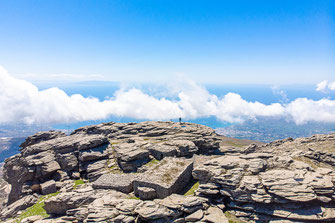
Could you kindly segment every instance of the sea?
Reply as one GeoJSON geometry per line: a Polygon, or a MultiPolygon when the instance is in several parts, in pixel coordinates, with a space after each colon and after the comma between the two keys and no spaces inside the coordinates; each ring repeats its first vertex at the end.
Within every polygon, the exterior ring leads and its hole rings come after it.
{"type": "MultiPolygon", "coordinates": [[[[230,92],[239,94],[244,99],[251,102],[257,101],[264,104],[281,103],[288,103],[298,98],[307,98],[315,100],[319,100],[326,97],[331,99],[335,99],[335,94],[326,94],[316,91],[314,85],[298,85],[300,84],[279,86],[267,85],[256,85],[228,84],[222,85],[208,84],[206,85],[201,85],[210,93],[216,95],[219,99],[230,92]]],[[[116,91],[120,89],[123,85],[116,82],[107,82],[93,81],[89,82],[84,82],[61,84],[57,85],[53,84],[35,84],[42,90],[52,87],[57,87],[65,91],[68,95],[79,94],[83,95],[85,97],[94,97],[100,100],[104,100],[109,97],[112,97],[116,91]]],[[[108,119],[102,120],[89,121],[67,124],[61,124],[53,125],[54,128],[59,129],[75,129],[82,126],[111,121],[120,122],[134,122],[147,121],[123,117],[109,117],[108,119]]],[[[203,124],[215,129],[227,127],[238,123],[231,123],[223,122],[213,117],[207,117],[205,118],[193,119],[191,120],[187,119],[183,121],[186,121],[201,124],[203,124]]],[[[127,88],[135,87],[150,95],[159,95],[160,86],[155,86],[151,84],[140,84],[128,84],[127,88]]],[[[165,86],[162,86],[162,91],[166,91],[165,86]]],[[[167,96],[166,99],[174,99],[167,96]]]]}

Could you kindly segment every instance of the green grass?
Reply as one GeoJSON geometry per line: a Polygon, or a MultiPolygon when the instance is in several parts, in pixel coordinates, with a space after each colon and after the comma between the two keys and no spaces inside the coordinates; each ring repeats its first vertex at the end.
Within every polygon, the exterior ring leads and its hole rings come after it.
{"type": "Polygon", "coordinates": [[[159,163],[159,160],[155,159],[152,159],[152,160],[145,164],[145,166],[150,167],[155,165],[159,163]]]}
{"type": "Polygon", "coordinates": [[[45,202],[45,200],[49,199],[51,197],[55,196],[61,192],[57,192],[55,193],[54,193],[46,195],[40,197],[37,203],[32,206],[28,208],[18,217],[17,221],[18,223],[22,221],[23,219],[28,217],[33,216],[39,215],[45,217],[49,217],[49,216],[46,212],[44,208],[45,202]]]}
{"type": "Polygon", "coordinates": [[[111,145],[116,145],[120,143],[121,142],[117,142],[113,141],[115,142],[110,142],[111,145]]]}
{"type": "Polygon", "coordinates": [[[73,189],[75,189],[79,186],[77,185],[80,185],[84,184],[84,181],[81,179],[77,180],[74,181],[73,189]]]}
{"type": "MultiPolygon", "coordinates": [[[[118,174],[124,174],[124,173],[119,167],[116,160],[114,160],[115,165],[114,163],[112,166],[108,167],[106,167],[109,172],[109,173],[118,174]]],[[[110,160],[107,161],[109,166],[110,163],[110,160]]]]}
{"type": "Polygon", "coordinates": [[[129,199],[140,200],[140,198],[133,195],[134,196],[130,196],[126,199],[129,199]]]}
{"type": "Polygon", "coordinates": [[[183,195],[186,196],[193,195],[196,189],[197,190],[199,186],[199,181],[198,181],[183,195]]]}
{"type": "Polygon", "coordinates": [[[169,141],[167,140],[158,140],[154,142],[151,143],[156,144],[157,144],[169,141]]]}

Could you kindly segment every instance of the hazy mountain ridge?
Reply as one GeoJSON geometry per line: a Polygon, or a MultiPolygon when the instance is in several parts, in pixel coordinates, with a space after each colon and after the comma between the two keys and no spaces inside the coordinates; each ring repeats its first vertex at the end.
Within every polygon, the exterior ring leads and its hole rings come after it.
{"type": "Polygon", "coordinates": [[[0,138],[0,163],[4,161],[7,158],[18,153],[19,153],[19,145],[25,141],[25,137],[13,138],[7,138],[4,137],[0,138]]]}
{"type": "Polygon", "coordinates": [[[335,123],[323,123],[311,122],[301,125],[297,125],[292,121],[287,120],[279,118],[259,118],[254,121],[250,120],[239,124],[235,124],[224,128],[216,128],[216,132],[221,135],[224,135],[230,137],[242,139],[247,139],[265,142],[269,142],[280,139],[284,139],[290,137],[294,138],[305,137],[309,137],[316,134],[327,134],[335,132],[335,123]]]}

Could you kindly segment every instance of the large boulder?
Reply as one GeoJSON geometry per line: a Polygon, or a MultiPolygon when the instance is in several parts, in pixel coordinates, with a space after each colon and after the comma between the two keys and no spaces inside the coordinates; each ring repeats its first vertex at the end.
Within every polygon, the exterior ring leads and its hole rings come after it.
{"type": "Polygon", "coordinates": [[[25,142],[24,142],[19,146],[22,148],[35,144],[39,143],[40,142],[45,141],[56,138],[61,137],[67,136],[66,135],[64,132],[51,130],[52,131],[40,132],[39,132],[33,135],[26,138],[25,142]]]}
{"type": "Polygon", "coordinates": [[[137,174],[116,174],[108,173],[110,174],[105,174],[98,178],[93,184],[93,188],[98,189],[111,189],[119,191],[125,193],[129,193],[133,191],[133,183],[138,176],[137,174]]]}
{"type": "Polygon", "coordinates": [[[51,181],[48,181],[44,183],[41,184],[41,190],[42,194],[46,195],[49,194],[57,192],[56,183],[54,180],[49,180],[51,181]]]}
{"type": "MultiPolygon", "coordinates": [[[[270,144],[265,146],[256,146],[251,153],[249,149],[246,154],[227,155],[212,159],[196,167],[193,171],[193,177],[199,180],[200,184],[198,191],[200,195],[214,198],[220,201],[220,193],[222,201],[230,201],[225,204],[236,213],[249,221],[258,219],[267,220],[275,219],[303,221],[333,221],[335,218],[335,205],[333,200],[335,176],[335,171],[331,168],[322,167],[305,158],[301,158],[306,152],[296,149],[281,147],[284,143],[287,147],[293,140],[286,141],[276,142],[275,147],[278,150],[272,150],[274,144],[270,144]]],[[[204,220],[214,222],[214,220],[207,219],[205,214],[204,220]]]]}
{"type": "Polygon", "coordinates": [[[149,161],[149,154],[150,154],[148,150],[141,147],[142,146],[141,144],[131,143],[124,143],[115,146],[115,150],[117,161],[122,170],[126,172],[133,172],[137,170],[137,168],[141,166],[149,161]]]}
{"type": "Polygon", "coordinates": [[[44,208],[48,214],[57,215],[64,215],[66,212],[68,210],[80,207],[80,206],[88,204],[94,201],[98,196],[98,194],[91,188],[85,188],[83,189],[77,190],[74,192],[64,192],[57,195],[46,200],[44,208]]]}
{"type": "Polygon", "coordinates": [[[24,210],[29,207],[36,203],[38,199],[38,197],[33,195],[28,195],[14,202],[5,208],[0,212],[0,219],[4,220],[5,219],[14,217],[17,212],[23,210],[24,210]]]}
{"type": "Polygon", "coordinates": [[[170,194],[180,192],[188,183],[190,181],[193,167],[193,160],[189,159],[179,158],[171,158],[167,157],[161,161],[158,165],[150,169],[134,181],[134,189],[135,195],[139,194],[138,188],[143,187],[153,188],[156,192],[158,198],[163,198],[169,196],[170,194]]]}

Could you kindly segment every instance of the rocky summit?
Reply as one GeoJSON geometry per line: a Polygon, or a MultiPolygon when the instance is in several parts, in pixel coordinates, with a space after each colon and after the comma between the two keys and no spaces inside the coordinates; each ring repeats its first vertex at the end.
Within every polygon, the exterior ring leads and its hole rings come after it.
{"type": "Polygon", "coordinates": [[[70,135],[55,131],[41,132],[27,138],[21,146],[20,153],[5,160],[3,168],[3,177],[11,186],[10,192],[0,215],[3,222],[47,223],[52,222],[148,222],[152,223],[169,222],[210,222],[214,223],[237,222],[335,222],[335,196],[334,192],[335,174],[335,134],[317,135],[307,138],[278,140],[267,144],[229,138],[218,135],[210,128],[199,124],[167,122],[118,123],[111,122],[77,129],[70,135]]]}

